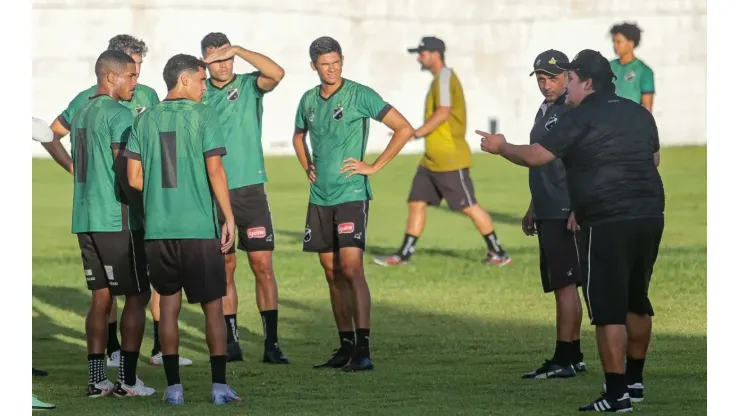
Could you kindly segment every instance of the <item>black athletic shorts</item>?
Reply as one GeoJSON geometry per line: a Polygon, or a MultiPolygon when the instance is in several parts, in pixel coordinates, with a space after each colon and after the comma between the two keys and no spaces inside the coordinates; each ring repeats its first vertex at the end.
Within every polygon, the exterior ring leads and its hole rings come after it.
{"type": "Polygon", "coordinates": [[[149,281],[147,274],[147,260],[144,249],[143,231],[120,231],[118,232],[105,232],[83,233],[77,234],[87,286],[89,290],[97,290],[108,288],[113,296],[133,295],[150,290],[149,281]]]}
{"type": "Polygon", "coordinates": [[[540,267],[543,290],[547,293],[572,285],[581,286],[578,246],[576,235],[567,229],[567,219],[546,219],[536,221],[537,234],[539,242],[540,267]]]}
{"type": "Polygon", "coordinates": [[[149,265],[151,283],[157,293],[163,296],[172,295],[183,289],[189,303],[204,303],[218,299],[226,295],[225,257],[220,250],[221,244],[219,239],[171,239],[167,240],[147,240],[145,244],[149,265]]]}
{"type": "Polygon", "coordinates": [[[412,182],[410,193],[408,198],[408,202],[425,202],[429,205],[435,206],[439,206],[442,199],[445,199],[449,208],[454,211],[458,211],[476,204],[474,189],[468,168],[445,172],[433,172],[421,166],[419,166],[412,182]]]}
{"type": "MultiPolygon", "coordinates": [[[[234,244],[227,254],[232,254],[236,252],[236,248],[246,252],[265,251],[274,251],[274,235],[272,219],[264,184],[256,184],[233,189],[229,191],[231,205],[238,236],[238,244],[234,244]]],[[[219,224],[223,227],[224,217],[219,207],[219,224]]]]}
{"type": "Polygon", "coordinates": [[[648,296],[648,291],[655,262],[657,258],[664,228],[664,218],[646,218],[612,222],[588,227],[582,227],[581,232],[580,252],[581,270],[584,282],[583,291],[592,325],[624,325],[628,312],[643,315],[653,316],[654,312],[648,296]]]}
{"type": "Polygon", "coordinates": [[[365,250],[366,244],[366,230],[368,218],[369,201],[354,201],[331,206],[321,206],[310,203],[308,205],[304,238],[303,251],[323,253],[330,252],[338,252],[340,248],[355,247],[365,250]]]}

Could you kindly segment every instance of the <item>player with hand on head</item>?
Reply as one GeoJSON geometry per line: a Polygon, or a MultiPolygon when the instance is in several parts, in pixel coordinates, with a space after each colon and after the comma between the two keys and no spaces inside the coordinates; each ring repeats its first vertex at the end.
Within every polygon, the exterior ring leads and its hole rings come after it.
{"type": "Polygon", "coordinates": [[[234,218],[231,210],[226,175],[220,158],[226,153],[224,136],[215,110],[200,102],[205,88],[205,64],[196,57],[180,54],[169,59],[162,73],[169,92],[166,98],[156,106],[137,117],[125,153],[128,160],[128,182],[135,189],[142,190],[146,227],[144,238],[152,285],[160,295],[160,338],[163,364],[168,386],[162,399],[171,404],[184,404],[184,399],[179,370],[179,342],[178,319],[184,290],[189,304],[199,303],[205,315],[205,330],[210,356],[212,379],[212,403],[219,404],[241,400],[226,383],[226,327],[223,316],[222,301],[226,288],[224,254],[234,243],[234,218]],[[217,218],[216,201],[225,215],[225,223],[220,233],[217,218]]]}
{"type": "MultiPolygon", "coordinates": [[[[283,69],[269,58],[263,55],[232,44],[224,33],[210,33],[201,40],[201,50],[211,78],[206,81],[207,89],[203,98],[203,103],[215,109],[218,114],[226,140],[227,153],[222,160],[228,177],[230,198],[238,232],[238,246],[232,247],[226,255],[227,293],[223,300],[224,314],[227,325],[227,356],[229,361],[241,361],[243,357],[239,343],[237,322],[238,298],[234,277],[237,262],[236,248],[246,252],[250,267],[255,277],[256,303],[262,319],[264,334],[263,362],[275,364],[289,364],[278,343],[278,290],[273,267],[274,235],[272,219],[264,184],[267,180],[264,163],[262,143],[262,117],[264,96],[278,85],[284,75],[283,69]],[[244,74],[234,74],[234,59],[236,55],[256,68],[256,72],[244,74]]],[[[223,224],[223,214],[219,213],[220,220],[223,224]]]]}
{"type": "MultiPolygon", "coordinates": [[[[94,85],[88,89],[77,94],[67,107],[52,123],[53,139],[48,143],[42,143],[42,145],[56,162],[63,168],[71,173],[73,169],[69,155],[61,143],[61,139],[68,135],[71,121],[77,111],[97,90],[98,86],[94,85]]],[[[135,61],[137,78],[140,74],[143,60],[148,52],[148,48],[144,41],[126,34],[113,36],[109,41],[107,50],[119,51],[127,54],[135,61]]],[[[131,110],[134,115],[139,114],[158,103],[159,99],[155,90],[143,84],[137,84],[135,92],[129,100],[122,100],[118,102],[131,110]]],[[[117,331],[117,303],[113,301],[108,326],[107,363],[109,367],[119,367],[120,347],[117,331]]],[[[159,295],[153,291],[151,302],[151,313],[153,321],[154,335],[154,345],[149,363],[153,365],[161,365],[161,353],[159,349],[158,331],[159,311],[159,295]]],[[[181,356],[180,365],[190,365],[193,361],[181,356]]]]}
{"type": "Polygon", "coordinates": [[[134,59],[122,52],[109,50],[102,53],[96,62],[97,89],[84,105],[80,106],[70,123],[74,185],[72,231],[77,235],[88,288],[92,293],[92,301],[86,320],[89,378],[87,396],[93,398],[113,394],[120,397],[153,395],[155,390],[145,386],[136,376],[136,368],[145,325],[146,306],[150,298],[147,264],[144,248],[141,214],[136,209],[141,205],[131,202],[141,197],[128,186],[124,159],[118,155],[128,140],[135,115],[118,101],[130,100],[136,87],[137,73],[134,59]],[[121,319],[122,337],[118,382],[114,385],[107,379],[105,365],[105,345],[107,324],[113,297],[120,295],[126,297],[121,319]]]}
{"type": "Polygon", "coordinates": [[[293,143],[297,157],[308,178],[310,191],[304,238],[303,251],[318,253],[329,287],[329,292],[340,340],[340,347],[328,361],[315,367],[342,368],[346,371],[373,370],[369,347],[371,298],[364,271],[363,258],[366,241],[369,201],[373,198],[368,177],[379,171],[397,155],[413,134],[413,129],[407,120],[371,88],[342,77],[343,56],[341,47],[337,41],[329,37],[321,37],[312,42],[309,49],[312,69],[316,71],[321,84],[310,89],[302,97],[297,108],[293,143]],[[381,122],[394,131],[392,139],[381,155],[371,165],[364,161],[371,119],[381,122]],[[313,155],[309,151],[306,140],[308,134],[313,155]]]}

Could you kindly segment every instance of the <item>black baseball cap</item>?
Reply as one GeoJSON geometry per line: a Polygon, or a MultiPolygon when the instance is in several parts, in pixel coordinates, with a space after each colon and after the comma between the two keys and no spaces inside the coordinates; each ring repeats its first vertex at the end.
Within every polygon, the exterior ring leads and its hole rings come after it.
{"type": "Polygon", "coordinates": [[[422,38],[418,46],[414,48],[409,48],[408,51],[410,53],[417,53],[421,51],[428,51],[432,52],[434,51],[444,53],[446,48],[444,42],[440,39],[436,37],[432,36],[428,36],[422,38]]]}
{"type": "Polygon", "coordinates": [[[564,70],[556,65],[556,63],[568,62],[568,58],[563,52],[551,49],[539,54],[535,60],[533,66],[533,70],[530,74],[530,76],[538,72],[543,72],[552,75],[558,75],[564,72],[564,70]]]}
{"type": "Polygon", "coordinates": [[[588,49],[584,49],[578,53],[571,62],[563,61],[558,61],[555,65],[564,70],[574,70],[578,71],[580,76],[603,81],[611,81],[616,78],[611,68],[611,66],[607,58],[603,57],[600,52],[588,49]]]}

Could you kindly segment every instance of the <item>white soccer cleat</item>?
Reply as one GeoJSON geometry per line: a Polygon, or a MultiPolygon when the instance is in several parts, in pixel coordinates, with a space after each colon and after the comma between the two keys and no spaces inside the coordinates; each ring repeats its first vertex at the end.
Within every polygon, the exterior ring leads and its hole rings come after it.
{"type": "Polygon", "coordinates": [[[153,388],[145,386],[143,382],[137,376],[135,385],[131,386],[125,384],[121,382],[117,382],[113,391],[113,394],[118,397],[148,396],[153,396],[157,391],[153,388]]]}
{"type": "Polygon", "coordinates": [[[87,396],[90,398],[95,398],[107,396],[113,392],[114,388],[114,384],[107,379],[102,381],[95,384],[88,384],[88,389],[87,396]]]}
{"type": "MultiPolygon", "coordinates": [[[[149,363],[150,365],[159,366],[163,365],[163,363],[162,352],[160,352],[150,358],[149,363]]],[[[192,365],[192,360],[189,359],[181,356],[180,358],[179,356],[179,365],[182,366],[187,366],[192,365]]]]}
{"type": "Polygon", "coordinates": [[[115,351],[108,357],[107,358],[107,365],[108,367],[117,368],[120,366],[120,351],[115,351]]]}

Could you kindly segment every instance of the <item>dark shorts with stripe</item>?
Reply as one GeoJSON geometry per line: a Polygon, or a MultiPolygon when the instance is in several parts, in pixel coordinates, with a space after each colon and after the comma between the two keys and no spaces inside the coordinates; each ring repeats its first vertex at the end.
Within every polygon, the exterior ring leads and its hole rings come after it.
{"type": "MultiPolygon", "coordinates": [[[[227,254],[233,254],[237,249],[248,252],[265,251],[274,251],[274,233],[271,213],[264,184],[255,184],[229,190],[231,205],[238,236],[238,242],[234,244],[227,254]]],[[[218,207],[219,224],[223,227],[224,219],[223,214],[218,207]]]]}
{"type": "Polygon", "coordinates": [[[359,248],[364,251],[366,247],[366,231],[369,208],[369,201],[353,201],[331,206],[321,206],[309,203],[306,218],[306,227],[304,233],[303,252],[316,252],[320,253],[337,252],[342,248],[351,247],[359,248]]]}
{"type": "Polygon", "coordinates": [[[170,296],[183,289],[189,303],[203,303],[219,299],[226,295],[226,280],[224,255],[220,251],[221,246],[220,239],[170,239],[168,240],[147,240],[145,244],[146,252],[149,262],[151,284],[158,293],[163,296],[170,296]]]}
{"type": "Polygon", "coordinates": [[[576,235],[567,229],[567,219],[546,219],[535,221],[539,243],[540,267],[542,286],[545,293],[549,293],[571,285],[581,286],[578,246],[576,235]]]}
{"type": "Polygon", "coordinates": [[[583,291],[592,325],[624,325],[628,313],[653,316],[654,312],[648,294],[654,265],[657,258],[664,228],[664,218],[644,218],[618,221],[581,228],[580,257],[583,280],[583,291]]]}
{"type": "Polygon", "coordinates": [[[410,193],[408,198],[408,202],[425,202],[429,205],[435,206],[439,206],[442,199],[446,200],[448,207],[454,211],[458,211],[476,204],[475,194],[473,185],[468,168],[445,172],[433,172],[421,166],[419,166],[412,182],[410,193]]]}
{"type": "Polygon", "coordinates": [[[120,231],[116,232],[94,232],[77,234],[87,286],[92,291],[108,288],[113,296],[129,296],[150,290],[147,263],[144,247],[143,231],[120,231]]]}

